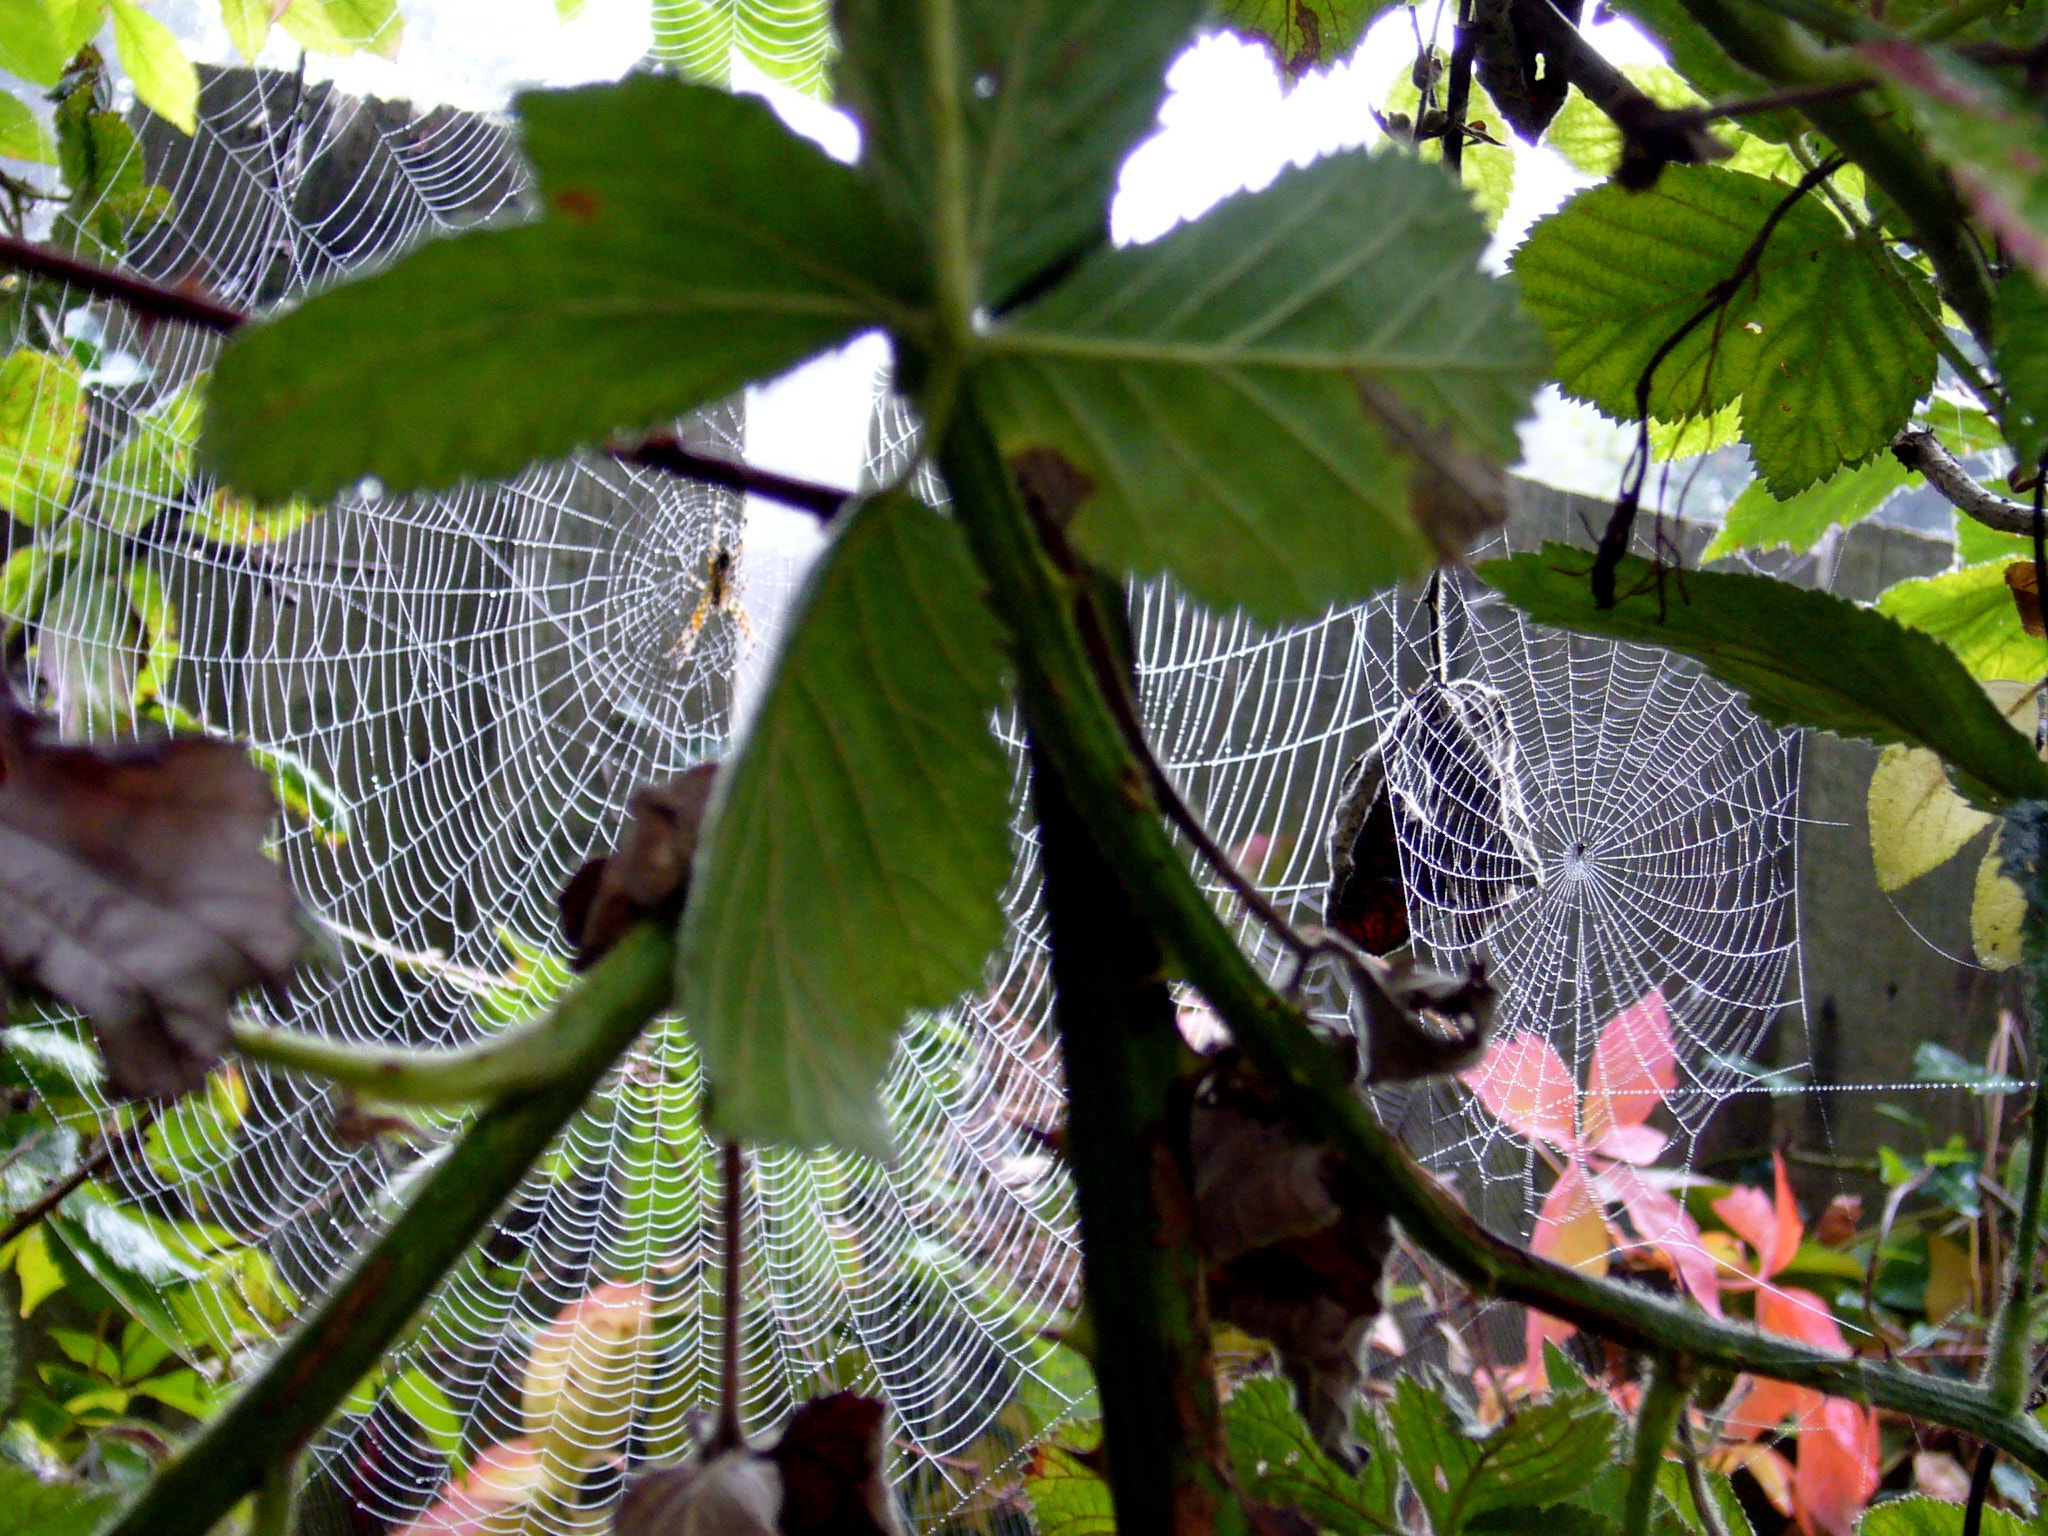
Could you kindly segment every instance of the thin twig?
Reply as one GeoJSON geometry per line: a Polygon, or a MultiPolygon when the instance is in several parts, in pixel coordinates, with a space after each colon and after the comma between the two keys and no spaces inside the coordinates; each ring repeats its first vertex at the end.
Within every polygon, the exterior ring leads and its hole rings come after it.
{"type": "Polygon", "coordinates": [[[1974,1468],[1964,1509],[1960,1536],[1980,1536],[1983,1512],[1991,1484],[1997,1453],[1996,1446],[1985,1444],[1981,1448],[1974,1468]]]}
{"type": "Polygon", "coordinates": [[[1706,1536],[1728,1536],[1720,1511],[1711,1496],[1685,1414],[1681,1412],[1675,1427],[1675,1439],[1679,1448],[1689,1490],[1706,1536]]]}
{"type": "Polygon", "coordinates": [[[2006,498],[1981,486],[1941,444],[1932,430],[1916,428],[1900,433],[1889,446],[1902,465],[1923,475],[1929,485],[1958,511],[1986,527],[2004,533],[2028,537],[2032,532],[2033,510],[2030,505],[2006,498]]]}
{"type": "MultiPolygon", "coordinates": [[[[185,322],[224,336],[237,330],[253,318],[248,312],[67,255],[25,240],[0,235],[0,265],[61,281],[116,302],[150,319],[185,322]]],[[[695,452],[671,436],[653,436],[634,446],[608,445],[607,450],[619,462],[654,469],[682,478],[759,496],[824,519],[832,518],[852,499],[851,492],[803,481],[695,452]]]]}
{"type": "Polygon", "coordinates": [[[720,1404],[716,1430],[703,1452],[706,1460],[723,1452],[744,1447],[745,1441],[740,1415],[742,1330],[741,1325],[743,1249],[742,1243],[744,1155],[739,1141],[726,1141],[723,1150],[723,1217],[724,1233],[723,1314],[721,1320],[720,1404]]]}
{"type": "Polygon", "coordinates": [[[1465,140],[1464,130],[1469,104],[1477,34],[1473,13],[1473,0],[1459,0],[1446,92],[1445,123],[1442,141],[1442,162],[1454,180],[1462,180],[1462,156],[1465,140]]]}
{"type": "Polygon", "coordinates": [[[156,1118],[158,1107],[152,1104],[143,1111],[134,1124],[124,1131],[102,1139],[95,1151],[70,1174],[48,1189],[37,1200],[13,1217],[0,1232],[0,1249],[6,1246],[39,1223],[80,1187],[106,1170],[111,1162],[115,1146],[124,1141],[133,1140],[144,1134],[156,1118]]]}

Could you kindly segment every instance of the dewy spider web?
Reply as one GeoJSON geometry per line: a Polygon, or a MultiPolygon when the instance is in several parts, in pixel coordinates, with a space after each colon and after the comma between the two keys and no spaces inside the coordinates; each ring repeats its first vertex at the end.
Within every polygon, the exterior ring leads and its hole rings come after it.
{"type": "MultiPolygon", "coordinates": [[[[336,786],[352,815],[345,842],[288,818],[279,849],[293,881],[335,926],[338,960],[279,1019],[350,1039],[455,1045],[541,1006],[563,983],[552,896],[580,859],[610,841],[629,789],[721,748],[744,631],[734,614],[701,612],[713,559],[743,534],[732,498],[583,458],[445,496],[391,499],[366,486],[282,539],[239,546],[191,536],[205,486],[175,494],[127,545],[81,493],[78,567],[111,576],[136,555],[162,576],[184,640],[163,696],[212,726],[297,755],[336,786]]],[[[902,1157],[888,1170],[833,1156],[758,1155],[749,1180],[748,1423],[767,1430],[804,1394],[838,1384],[880,1392],[897,1414],[897,1481],[921,1525],[973,1510],[1006,1525],[1022,1453],[1074,1407],[1082,1382],[1041,1330],[1075,1299],[1072,1198],[1035,1133],[1058,1122],[1059,1089],[1019,760],[1019,861],[1007,897],[1017,921],[979,999],[911,1028],[889,1087],[902,1157]]],[[[1695,1130],[1791,986],[1793,747],[1688,668],[1659,654],[1538,634],[1495,605],[1452,597],[1450,669],[1500,690],[1512,718],[1543,881],[1484,942],[1510,1027],[1539,1028],[1576,1064],[1606,1015],[1655,985],[1670,999],[1686,1076],[1673,1108],[1695,1130]]],[[[623,1464],[676,1453],[716,1379],[715,1165],[697,1126],[698,1077],[683,1028],[669,1022],[633,1050],[434,1303],[426,1320],[320,1444],[332,1480],[371,1514],[401,1525],[420,1515],[452,1473],[499,1445],[537,1449],[573,1500],[530,1513],[529,1530],[599,1529],[623,1464]],[[652,1297],[656,1320],[617,1349],[579,1331],[556,1412],[527,1420],[527,1365],[550,1322],[592,1293],[622,1317],[652,1297]]],[[[176,212],[134,243],[132,265],[158,279],[197,276],[228,302],[262,305],[515,202],[521,180],[502,129],[473,117],[351,100],[284,75],[210,75],[195,145],[154,127],[144,139],[176,212]]],[[[1168,768],[1215,831],[1303,920],[1315,917],[1328,871],[1322,840],[1342,776],[1424,676],[1414,604],[1394,597],[1268,633],[1149,585],[1133,608],[1147,721],[1168,768]]],[[[124,1153],[111,1180],[126,1196],[256,1242],[293,1298],[323,1290],[447,1144],[458,1118],[418,1116],[414,1134],[362,1137],[363,1119],[299,1080],[257,1072],[237,1137],[176,1171],[124,1153]]],[[[129,421],[206,366],[213,344],[167,325],[146,332],[97,305],[108,335],[82,483],[91,491],[129,421]]],[[[1439,1164],[1506,1166],[1523,1180],[1508,1217],[1528,1209],[1526,1162],[1456,1089],[1409,1127],[1439,1164]]],[[[183,1314],[193,1340],[218,1332],[255,1351],[292,1317],[251,1270],[237,1316],[183,1314]]],[[[45,613],[32,663],[107,645],[63,622],[76,603],[45,613]]],[[[14,346],[51,350],[80,299],[18,317],[14,346]]],[[[689,430],[736,451],[737,418],[714,411],[689,430]]],[[[901,413],[883,413],[877,460],[902,462],[901,413]]]]}

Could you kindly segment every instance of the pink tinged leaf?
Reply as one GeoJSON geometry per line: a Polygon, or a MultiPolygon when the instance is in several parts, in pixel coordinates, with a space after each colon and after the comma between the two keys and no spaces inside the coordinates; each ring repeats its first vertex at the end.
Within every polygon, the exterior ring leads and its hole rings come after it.
{"type": "Polygon", "coordinates": [[[1756,1252],[1760,1275],[1768,1277],[1784,1267],[1797,1252],[1803,1231],[1784,1171],[1782,1157],[1777,1158],[1777,1187],[1775,1200],[1766,1197],[1763,1191],[1741,1185],[1714,1202],[1712,1208],[1724,1223],[1756,1252]]]}
{"type": "Polygon", "coordinates": [[[1847,1399],[1827,1398],[1819,1413],[1809,1418],[1798,1435],[1798,1463],[1794,1480],[1795,1515],[1805,1536],[1853,1536],[1856,1519],[1878,1486],[1878,1449],[1874,1416],[1847,1399]]]}
{"type": "Polygon", "coordinates": [[[443,1486],[440,1500],[396,1536],[484,1536],[488,1532],[509,1527],[492,1517],[527,1502],[539,1488],[542,1477],[541,1457],[533,1443],[524,1436],[486,1448],[465,1475],[443,1486]]]}
{"type": "Polygon", "coordinates": [[[1817,1348],[1844,1355],[1850,1352],[1835,1318],[1818,1296],[1801,1288],[1767,1288],[1759,1289],[1756,1300],[1756,1319],[1759,1327],[1766,1332],[1800,1340],[1817,1348]]]}
{"type": "Polygon", "coordinates": [[[1463,1080],[1498,1119],[1524,1135],[1566,1151],[1575,1151],[1578,1145],[1575,1122],[1575,1086],[1564,1062],[1550,1045],[1531,1032],[1519,1030],[1495,1046],[1480,1065],[1462,1074],[1463,1080]]]}
{"type": "Polygon", "coordinates": [[[1596,1201],[1580,1167],[1573,1162],[1561,1173],[1540,1208],[1531,1246],[1533,1252],[1592,1275],[1605,1276],[1614,1241],[1600,1204],[1596,1201]]]}
{"type": "Polygon", "coordinates": [[[1820,1393],[1810,1388],[1763,1378],[1751,1378],[1749,1386],[1726,1415],[1725,1422],[1729,1433],[1741,1439],[1753,1439],[1762,1434],[1777,1431],[1788,1419],[1796,1426],[1802,1426],[1820,1411],[1823,1399],[1820,1393]]]}
{"type": "Polygon", "coordinates": [[[1669,1143],[1668,1136],[1648,1126],[1615,1126],[1599,1138],[1588,1150],[1606,1159],[1647,1167],[1655,1162],[1669,1143]]]}
{"type": "Polygon", "coordinates": [[[1779,1272],[1795,1258],[1804,1235],[1803,1224],[1790,1187],[1782,1154],[1774,1153],[1776,1244],[1764,1261],[1764,1275],[1768,1277],[1779,1272]]]}
{"type": "Polygon", "coordinates": [[[1697,1224],[1672,1196],[1648,1183],[1629,1166],[1615,1166],[1601,1175],[1600,1188],[1620,1202],[1639,1237],[1657,1247],[1669,1259],[1686,1290],[1713,1316],[1721,1316],[1720,1289],[1716,1262],[1703,1245],[1697,1224]]]}
{"type": "Polygon", "coordinates": [[[1587,1143],[1598,1143],[1616,1128],[1640,1126],[1676,1084],[1675,1057],[1666,1004],[1660,989],[1652,989],[1634,1004],[1618,1013],[1602,1030],[1591,1062],[1582,1113],[1582,1133],[1587,1143]]]}
{"type": "Polygon", "coordinates": [[[1510,1374],[1507,1384],[1512,1392],[1541,1395],[1549,1390],[1545,1352],[1546,1343],[1562,1344],[1577,1333],[1576,1326],[1530,1308],[1526,1314],[1524,1363],[1510,1374]]]}

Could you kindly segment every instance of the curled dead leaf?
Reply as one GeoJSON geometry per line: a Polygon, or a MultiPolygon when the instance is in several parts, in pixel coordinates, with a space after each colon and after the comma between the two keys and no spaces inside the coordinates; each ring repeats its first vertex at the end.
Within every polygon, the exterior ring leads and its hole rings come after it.
{"type": "Polygon", "coordinates": [[[699,833],[717,771],[716,762],[699,764],[661,784],[638,787],[628,801],[628,821],[612,854],[582,865],[557,899],[563,934],[577,950],[571,968],[581,972],[596,962],[633,924],[647,918],[671,919],[680,912],[686,896],[699,833]]]}
{"type": "Polygon", "coordinates": [[[284,986],[309,948],[300,906],[262,846],[278,810],[267,777],[232,743],[202,738],[86,744],[58,743],[4,685],[0,683],[0,973],[10,982],[34,984],[90,1019],[101,1044],[112,1090],[130,1097],[172,1097],[199,1087],[227,1047],[229,1002],[247,988],[284,986]]]}
{"type": "Polygon", "coordinates": [[[738,1447],[716,1456],[701,1466],[665,1467],[648,1470],[629,1481],[613,1523],[614,1536],[779,1536],[778,1516],[782,1502],[781,1478],[773,1461],[738,1447]]]}
{"type": "Polygon", "coordinates": [[[2044,624],[2037,569],[2032,561],[2016,561],[2006,566],[2003,577],[2012,593],[2024,633],[2037,638],[2048,637],[2048,624],[2044,624]]]}

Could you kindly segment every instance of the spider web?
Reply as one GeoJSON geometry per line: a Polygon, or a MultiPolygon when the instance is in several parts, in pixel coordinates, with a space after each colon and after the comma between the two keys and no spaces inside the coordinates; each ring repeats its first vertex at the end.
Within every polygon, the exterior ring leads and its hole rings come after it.
{"type": "MultiPolygon", "coordinates": [[[[183,521],[210,488],[184,487],[134,541],[114,539],[89,494],[127,423],[209,364],[217,344],[173,325],[145,329],[92,305],[133,380],[102,387],[76,505],[90,539],[75,568],[113,577],[134,556],[157,571],[176,607],[183,648],[163,695],[216,729],[299,755],[350,809],[345,841],[288,817],[277,846],[290,877],[332,927],[337,961],[274,1018],[348,1040],[460,1045],[540,1007],[565,983],[553,896],[578,862],[610,844],[630,788],[721,750],[737,668],[756,641],[736,610],[704,611],[711,562],[745,535],[735,498],[582,457],[444,496],[388,497],[365,485],[279,541],[236,548],[189,537],[183,521]]],[[[916,1521],[1013,1525],[1020,1459],[1078,1405],[1086,1382],[1043,1332],[1076,1297],[1072,1196],[1037,1136],[1061,1115],[1044,936],[1020,769],[1012,931],[977,999],[912,1025],[887,1088],[903,1152],[895,1166],[768,1151],[749,1159],[746,1420],[765,1431],[813,1391],[848,1385],[885,1396],[897,1418],[895,1478],[916,1521]]],[[[1795,747],[1682,661],[1537,631],[1483,596],[1450,592],[1447,669],[1499,690],[1511,722],[1543,887],[1514,904],[1479,946],[1503,992],[1503,1028],[1537,1028],[1577,1066],[1604,1019],[1654,986],[1670,1000],[1684,1079],[1673,1110],[1692,1131],[1735,1082],[1733,1067],[1796,989],[1795,747]]],[[[685,1031],[670,1020],[630,1051],[318,1450],[334,1484],[372,1516],[404,1526],[432,1505],[451,1472],[504,1444],[542,1445],[575,1497],[525,1529],[601,1529],[624,1466],[678,1453],[713,1392],[718,1314],[715,1160],[696,1123],[700,1081],[685,1031]],[[567,1307],[641,1286],[660,1319],[625,1351],[577,1335],[572,1367],[615,1412],[528,1419],[524,1377],[536,1342],[567,1307]]],[[[523,179],[502,127],[469,115],[353,99],[275,72],[208,72],[197,140],[146,128],[148,164],[176,210],[130,250],[136,270],[260,306],[518,204],[523,179]]],[[[1222,841],[1304,922],[1317,918],[1329,869],[1323,839],[1344,775],[1428,674],[1429,637],[1414,600],[1397,595],[1269,632],[1151,584],[1132,597],[1145,718],[1167,767],[1222,841]]],[[[245,1364],[345,1267],[447,1147],[460,1117],[416,1115],[410,1133],[367,1138],[333,1095],[281,1074],[247,1072],[248,1110],[232,1143],[176,1173],[126,1151],[109,1179],[131,1201],[208,1223],[267,1254],[275,1273],[240,1284],[241,1307],[183,1314],[192,1339],[229,1339],[245,1364]]],[[[1385,1102],[1433,1161],[1509,1173],[1511,1220],[1530,1209],[1526,1160],[1461,1092],[1432,1090],[1385,1102]]],[[[79,301],[19,319],[13,345],[51,349],[79,301]]],[[[695,441],[738,453],[739,414],[721,409],[684,424],[695,441]]],[[[743,558],[748,605],[765,618],[790,580],[743,558]]],[[[876,464],[902,463],[909,426],[890,408],[878,415],[876,464]]],[[[77,641],[60,608],[44,615],[32,667],[77,641]]],[[[1467,957],[1431,942],[1433,913],[1415,910],[1421,952],[1444,965],[1467,957]]],[[[1245,927],[1245,943],[1278,968],[1271,937],[1245,927]]]]}

